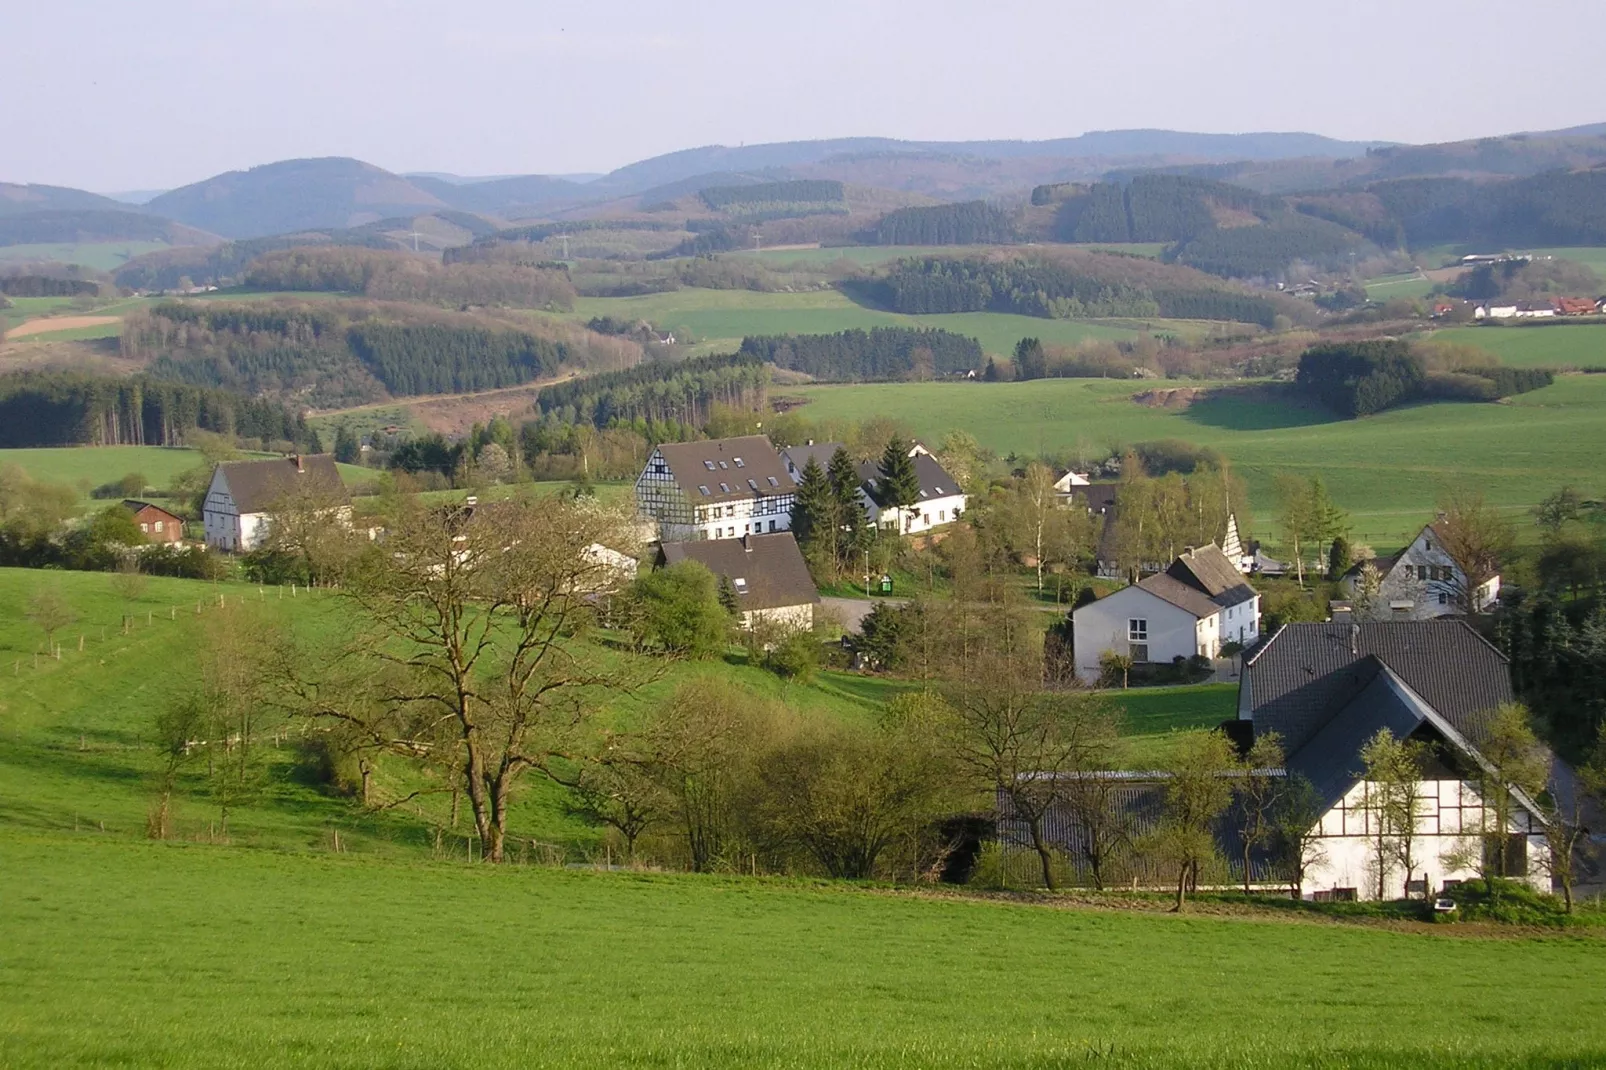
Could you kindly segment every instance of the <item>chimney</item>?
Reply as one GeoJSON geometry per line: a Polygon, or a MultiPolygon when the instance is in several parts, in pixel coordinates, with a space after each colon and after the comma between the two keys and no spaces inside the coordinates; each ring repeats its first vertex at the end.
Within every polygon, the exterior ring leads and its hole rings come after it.
{"type": "Polygon", "coordinates": [[[1350,628],[1350,647],[1352,655],[1358,655],[1358,643],[1360,631],[1358,624],[1351,623],[1350,628]]]}
{"type": "Polygon", "coordinates": [[[298,453],[292,457],[297,473],[304,473],[305,470],[303,457],[298,453]]]}

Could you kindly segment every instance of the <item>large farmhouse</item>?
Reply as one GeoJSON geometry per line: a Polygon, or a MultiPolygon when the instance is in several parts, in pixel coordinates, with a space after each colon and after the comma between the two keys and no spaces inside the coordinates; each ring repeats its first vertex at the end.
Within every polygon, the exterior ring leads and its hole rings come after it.
{"type": "Polygon", "coordinates": [[[765,623],[785,630],[804,630],[812,627],[820,597],[792,533],[787,531],[774,534],[748,535],[730,539],[665,542],[660,547],[656,565],[663,567],[686,561],[697,561],[719,577],[734,600],[734,610],[745,630],[765,623]]]}
{"type": "Polygon", "coordinates": [[[656,526],[656,537],[663,541],[731,539],[750,534],[766,534],[789,530],[795,486],[772,443],[761,435],[705,441],[661,444],[654,449],[634,487],[639,515],[656,526]]]}
{"type": "Polygon", "coordinates": [[[1169,663],[1175,659],[1199,656],[1216,659],[1229,641],[1247,648],[1259,639],[1259,596],[1218,546],[1212,544],[1180,554],[1166,570],[1084,606],[1073,613],[1076,674],[1087,683],[1097,682],[1102,672],[1100,659],[1110,652],[1131,657],[1134,663],[1169,663]]]}
{"type": "Polygon", "coordinates": [[[1418,620],[1467,612],[1469,600],[1473,610],[1480,612],[1493,605],[1499,594],[1501,578],[1496,575],[1480,584],[1476,591],[1468,592],[1467,576],[1446,551],[1440,521],[1427,525],[1399,555],[1357,565],[1345,575],[1344,584],[1352,599],[1358,601],[1364,598],[1370,602],[1369,615],[1375,618],[1418,620]],[[1368,564],[1378,572],[1377,589],[1367,592],[1365,574],[1368,564]]]}
{"type": "Polygon", "coordinates": [[[289,499],[310,492],[333,503],[338,519],[344,523],[350,519],[350,496],[329,453],[314,455],[218,464],[204,499],[203,524],[206,545],[227,551],[245,552],[258,548],[266,537],[270,513],[289,499]]]}

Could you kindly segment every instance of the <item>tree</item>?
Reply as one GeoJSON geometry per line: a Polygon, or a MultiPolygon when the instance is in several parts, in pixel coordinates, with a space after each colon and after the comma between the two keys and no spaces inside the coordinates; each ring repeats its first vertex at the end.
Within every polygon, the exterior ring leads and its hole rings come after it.
{"type": "Polygon", "coordinates": [[[347,423],[341,423],[337,429],[333,452],[335,460],[340,463],[353,465],[361,463],[361,449],[360,442],[347,423]]]}
{"type": "Polygon", "coordinates": [[[952,475],[962,489],[973,490],[975,482],[982,476],[983,451],[979,443],[970,432],[955,429],[944,436],[936,453],[937,459],[948,473],[952,475]]]}
{"type": "Polygon", "coordinates": [[[31,596],[26,611],[27,618],[44,633],[47,654],[54,651],[54,634],[71,625],[78,618],[76,613],[57,585],[40,586],[31,596]]]}
{"type": "Polygon", "coordinates": [[[1524,705],[1508,702],[1497,707],[1477,748],[1484,761],[1477,763],[1474,774],[1481,803],[1478,842],[1475,856],[1491,901],[1499,897],[1495,879],[1510,875],[1510,852],[1514,840],[1520,839],[1525,852],[1527,837],[1510,833],[1517,810],[1523,805],[1518,795],[1530,801],[1537,800],[1545,789],[1549,766],[1548,754],[1533,731],[1531,714],[1524,705]]]}
{"type": "Polygon", "coordinates": [[[668,797],[667,809],[681,829],[693,871],[705,872],[714,866],[737,835],[736,797],[744,778],[750,775],[751,759],[764,731],[753,711],[752,697],[712,678],[686,682],[659,708],[641,736],[652,777],[668,797]]]}
{"type": "Polygon", "coordinates": [[[311,479],[296,479],[268,504],[265,536],[259,545],[246,555],[246,572],[259,582],[280,583],[294,582],[314,586],[338,585],[367,544],[356,536],[349,521],[349,506],[342,488],[311,479]]]}
{"type": "Polygon", "coordinates": [[[857,544],[869,527],[866,511],[860,497],[861,480],[852,455],[844,448],[839,447],[833,454],[827,468],[827,477],[834,506],[834,516],[840,524],[838,537],[835,541],[838,567],[853,567],[852,557],[856,552],[857,544]]]}
{"type": "Polygon", "coordinates": [[[1104,890],[1110,864],[1130,849],[1133,835],[1132,815],[1122,804],[1123,781],[1105,774],[1107,770],[1120,768],[1122,746],[1118,713],[1113,707],[1090,705],[1084,738],[1084,751],[1079,760],[1086,768],[1068,773],[1063,784],[1063,806],[1077,830],[1076,855],[1084,865],[1097,890],[1104,890]]]}
{"type": "Polygon", "coordinates": [[[884,509],[899,511],[915,505],[919,502],[921,487],[914,461],[910,454],[910,446],[905,440],[895,437],[888,442],[880,461],[876,486],[876,497],[884,509]]]}
{"type": "Polygon", "coordinates": [[[838,562],[837,543],[841,533],[835,498],[825,472],[814,457],[810,457],[803,470],[801,480],[796,490],[790,517],[790,529],[806,557],[828,562],[834,575],[838,562]]]}
{"type": "Polygon", "coordinates": [[[1230,742],[1218,731],[1188,733],[1181,737],[1166,768],[1160,825],[1149,841],[1153,852],[1162,860],[1176,867],[1177,881],[1173,912],[1183,911],[1190,881],[1196,882],[1200,868],[1216,856],[1215,823],[1232,802],[1232,781],[1229,774],[1236,762],[1230,742]]]}
{"type": "Polygon", "coordinates": [[[383,552],[366,555],[341,592],[362,631],[327,659],[289,658],[288,683],[302,714],[351,726],[371,749],[392,752],[441,773],[465,791],[488,861],[504,862],[511,804],[526,775],[572,756],[597,709],[658,675],[653,665],[599,649],[579,638],[598,612],[594,592],[609,580],[609,566],[585,551],[618,530],[620,520],[602,510],[551,498],[535,503],[512,501],[483,505],[471,513],[412,504],[394,524],[383,552]]]}
{"type": "Polygon", "coordinates": [[[1415,854],[1423,807],[1421,783],[1427,747],[1419,741],[1397,738],[1386,728],[1380,730],[1361,750],[1363,764],[1362,809],[1366,812],[1369,846],[1378,899],[1386,898],[1387,878],[1397,864],[1404,869],[1403,893],[1408,895],[1417,860],[1415,854]]]}
{"type": "Polygon", "coordinates": [[[1499,574],[1515,549],[1515,529],[1509,518],[1486,503],[1481,492],[1456,492],[1441,505],[1440,519],[1434,526],[1444,552],[1451,558],[1460,574],[1454,595],[1460,609],[1469,615],[1481,613],[1485,608],[1481,593],[1487,583],[1499,574]]]}
{"type": "Polygon", "coordinates": [[[640,750],[638,738],[610,736],[600,755],[583,760],[572,772],[556,772],[553,776],[570,789],[570,797],[567,809],[570,814],[595,825],[605,825],[616,829],[625,841],[627,861],[635,861],[638,840],[650,827],[663,819],[667,799],[660,785],[651,777],[651,758],[640,750]]]}
{"type": "Polygon", "coordinates": [[[1274,731],[1256,736],[1241,765],[1241,771],[1233,786],[1242,816],[1242,873],[1245,896],[1250,894],[1253,853],[1272,845],[1277,835],[1276,804],[1285,778],[1275,774],[1283,769],[1285,757],[1280,735],[1274,731]]]}
{"type": "Polygon", "coordinates": [[[1329,580],[1336,581],[1342,579],[1354,563],[1353,551],[1346,536],[1340,535],[1332,539],[1329,548],[1327,574],[1329,580]]]}
{"type": "Polygon", "coordinates": [[[730,611],[721,603],[719,582],[707,567],[695,561],[683,561],[647,573],[638,578],[633,587],[633,613],[638,647],[649,641],[656,643],[664,652],[696,659],[711,657],[724,649],[730,630],[730,611]]]}
{"type": "Polygon", "coordinates": [[[202,696],[195,691],[179,696],[159,713],[154,724],[154,741],[161,764],[157,779],[157,800],[147,820],[147,834],[150,838],[164,840],[172,834],[172,801],[180,771],[191,759],[191,751],[201,735],[207,716],[207,710],[202,696]]]}
{"type": "Polygon", "coordinates": [[[1014,351],[1014,361],[1015,379],[1020,380],[1042,379],[1047,375],[1046,355],[1041,341],[1036,338],[1022,338],[1017,344],[1014,351]]]}
{"type": "Polygon", "coordinates": [[[1323,545],[1343,535],[1349,528],[1347,515],[1333,503],[1320,477],[1313,477],[1307,481],[1287,473],[1280,473],[1275,481],[1281,505],[1279,518],[1286,549],[1294,556],[1297,581],[1304,586],[1304,567],[1307,551],[1320,562],[1323,545]]]}
{"type": "Polygon", "coordinates": [[[508,450],[499,443],[494,441],[484,444],[475,462],[476,471],[485,479],[493,483],[499,483],[507,480],[513,475],[513,465],[508,450]]]}
{"type": "Polygon", "coordinates": [[[1305,878],[1311,869],[1326,862],[1328,857],[1320,826],[1322,816],[1320,796],[1312,783],[1302,775],[1295,774],[1287,777],[1274,802],[1273,817],[1276,833],[1274,842],[1277,861],[1289,880],[1291,897],[1302,900],[1305,878]]]}
{"type": "Polygon", "coordinates": [[[1035,565],[1037,592],[1042,593],[1044,566],[1050,561],[1061,563],[1073,560],[1079,549],[1072,527],[1073,514],[1083,512],[1065,509],[1060,505],[1054,486],[1055,479],[1052,470],[1040,462],[1031,462],[1001,504],[1006,538],[1012,550],[1022,557],[1029,557],[1035,565]]]}
{"type": "Polygon", "coordinates": [[[200,674],[199,698],[206,713],[202,725],[206,738],[207,784],[219,811],[219,830],[226,838],[230,814],[259,795],[266,788],[267,774],[259,743],[279,710],[269,694],[279,666],[293,656],[284,648],[282,632],[261,612],[235,601],[215,609],[198,651],[200,674]]]}

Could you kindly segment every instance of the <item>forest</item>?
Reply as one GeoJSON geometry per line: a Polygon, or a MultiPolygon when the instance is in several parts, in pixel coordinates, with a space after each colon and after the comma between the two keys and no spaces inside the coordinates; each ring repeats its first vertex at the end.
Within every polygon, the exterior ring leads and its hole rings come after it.
{"type": "Polygon", "coordinates": [[[910,314],[992,311],[1060,319],[1111,317],[1157,317],[1225,320],[1273,327],[1279,314],[1295,317],[1306,314],[1294,302],[1210,285],[1205,275],[1167,274],[1166,267],[1131,258],[1086,254],[1080,259],[1044,256],[960,258],[934,257],[904,259],[863,285],[869,299],[893,311],[910,314]]]}
{"type": "Polygon", "coordinates": [[[831,334],[784,336],[751,336],[744,338],[739,351],[786,370],[804,373],[819,380],[840,382],[908,379],[928,379],[981,368],[985,355],[976,339],[940,329],[888,327],[868,331],[854,329],[831,334]]]}
{"type": "Polygon", "coordinates": [[[706,188],[699,192],[699,197],[709,209],[744,215],[751,209],[785,206],[815,206],[830,205],[841,206],[844,200],[844,187],[840,181],[811,179],[773,182],[745,185],[718,186],[706,188]]]}
{"type": "Polygon", "coordinates": [[[0,276],[0,294],[15,297],[68,297],[97,295],[100,291],[100,285],[89,280],[60,278],[35,274],[25,275],[0,276]]]}
{"type": "Polygon", "coordinates": [[[535,402],[542,416],[563,424],[589,424],[601,430],[615,423],[639,420],[696,427],[706,424],[716,403],[761,410],[767,398],[769,371],[757,354],[743,353],[694,358],[679,362],[649,361],[629,369],[556,384],[542,389],[535,402]]]}
{"type": "Polygon", "coordinates": [[[1311,347],[1300,358],[1296,379],[1298,387],[1321,405],[1348,419],[1370,415],[1413,401],[1428,399],[1472,401],[1490,401],[1550,385],[1555,377],[1551,370],[1435,361],[1437,351],[1398,339],[1374,340],[1324,344],[1311,347]]]}
{"type": "Polygon", "coordinates": [[[575,292],[563,265],[546,264],[437,262],[401,251],[322,246],[295,248],[263,254],[248,265],[245,274],[246,285],[262,290],[354,293],[381,300],[422,302],[455,307],[473,305],[565,310],[572,308],[575,292]]]}
{"type": "Polygon", "coordinates": [[[274,402],[242,397],[236,394],[146,377],[116,378],[76,374],[23,372],[0,376],[0,448],[54,447],[76,445],[182,445],[187,433],[195,429],[273,442],[306,443],[311,437],[301,416],[274,402]]]}
{"type": "Polygon", "coordinates": [[[301,402],[331,408],[397,396],[492,389],[517,385],[554,374],[563,367],[609,370],[631,365],[641,358],[641,346],[626,339],[607,338],[565,323],[546,325],[542,333],[472,316],[353,301],[221,303],[167,301],[125,319],[121,344],[124,355],[136,359],[154,358],[148,369],[154,377],[255,395],[294,396],[301,402]]]}
{"type": "Polygon", "coordinates": [[[1019,240],[1011,214],[980,200],[955,204],[900,208],[888,213],[866,229],[860,238],[870,244],[885,245],[949,245],[1010,243],[1019,240]]]}

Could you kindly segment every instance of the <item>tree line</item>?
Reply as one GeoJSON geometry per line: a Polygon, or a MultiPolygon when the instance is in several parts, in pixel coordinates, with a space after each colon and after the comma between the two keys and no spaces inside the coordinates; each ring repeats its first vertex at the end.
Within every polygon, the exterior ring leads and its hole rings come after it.
{"type": "Polygon", "coordinates": [[[754,206],[838,204],[844,200],[844,186],[839,180],[805,179],[732,186],[718,186],[702,189],[698,195],[711,210],[726,211],[754,206]]]}
{"type": "Polygon", "coordinates": [[[939,329],[886,327],[869,330],[852,329],[832,334],[781,336],[749,336],[744,338],[739,351],[784,369],[803,373],[824,381],[869,381],[913,378],[926,379],[969,370],[980,370],[984,357],[980,344],[974,338],[939,329]]]}
{"type": "Polygon", "coordinates": [[[1423,348],[1397,338],[1343,343],[1329,343],[1311,347],[1300,358],[1295,383],[1314,400],[1346,418],[1366,416],[1424,397],[1454,400],[1492,400],[1541,388],[1554,382],[1554,373],[1547,369],[1519,369],[1499,365],[1461,364],[1449,369],[1429,369],[1423,348]]]}
{"type": "Polygon", "coordinates": [[[867,243],[881,245],[949,245],[1010,243],[1018,239],[1012,215],[983,201],[973,201],[954,204],[900,208],[888,213],[866,229],[861,236],[867,243]]]}
{"type": "Polygon", "coordinates": [[[704,356],[677,362],[651,361],[626,370],[577,379],[543,388],[535,402],[540,413],[564,424],[588,424],[601,430],[620,420],[674,421],[682,425],[699,426],[705,424],[714,406],[721,403],[749,409],[762,408],[768,393],[769,373],[756,353],[704,356]]]}
{"type": "Polygon", "coordinates": [[[93,281],[37,275],[0,276],[0,294],[15,297],[61,297],[94,296],[100,293],[100,285],[93,281]]]}
{"type": "Polygon", "coordinates": [[[263,290],[345,292],[382,300],[426,302],[451,306],[483,305],[562,310],[572,308],[575,292],[565,267],[556,264],[437,262],[400,251],[322,246],[293,248],[263,254],[250,262],[245,272],[245,284],[263,290]]]}

